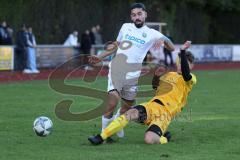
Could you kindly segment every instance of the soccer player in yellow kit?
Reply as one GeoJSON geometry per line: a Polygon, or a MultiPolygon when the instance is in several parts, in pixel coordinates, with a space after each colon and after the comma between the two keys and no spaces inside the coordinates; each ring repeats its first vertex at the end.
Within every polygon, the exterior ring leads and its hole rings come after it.
{"type": "Polygon", "coordinates": [[[123,128],[131,121],[136,121],[140,123],[143,123],[149,126],[145,134],[145,143],[150,144],[156,144],[160,143],[162,144],[167,143],[170,137],[169,132],[165,132],[171,121],[182,109],[185,106],[189,92],[191,91],[194,84],[196,84],[196,76],[189,72],[193,67],[194,56],[189,52],[185,51],[190,47],[191,43],[190,41],[186,41],[181,47],[180,50],[179,59],[177,63],[177,72],[172,72],[162,73],[160,68],[156,69],[153,79],[153,88],[156,89],[156,94],[151,100],[146,103],[141,104],[133,107],[122,115],[116,119],[105,128],[101,134],[87,138],[92,144],[97,145],[102,143],[109,137],[123,128]]]}

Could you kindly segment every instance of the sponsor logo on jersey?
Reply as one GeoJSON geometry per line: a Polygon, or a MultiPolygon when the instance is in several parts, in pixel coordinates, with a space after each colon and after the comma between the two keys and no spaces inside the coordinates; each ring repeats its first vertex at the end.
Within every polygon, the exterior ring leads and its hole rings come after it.
{"type": "Polygon", "coordinates": [[[134,36],[132,36],[128,34],[126,34],[125,38],[131,41],[132,41],[136,42],[140,44],[145,44],[145,41],[141,39],[137,38],[134,36]]]}

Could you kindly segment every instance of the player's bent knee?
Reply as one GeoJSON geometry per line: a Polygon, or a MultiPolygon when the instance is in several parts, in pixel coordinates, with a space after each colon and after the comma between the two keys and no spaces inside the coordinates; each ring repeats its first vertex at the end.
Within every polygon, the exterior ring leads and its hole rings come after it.
{"type": "Polygon", "coordinates": [[[151,133],[147,132],[145,135],[144,140],[146,144],[155,144],[155,142],[156,144],[155,139],[151,133]]]}
{"type": "Polygon", "coordinates": [[[162,134],[162,132],[159,126],[158,126],[154,124],[152,124],[147,130],[145,134],[145,143],[150,144],[158,144],[160,142],[160,138],[162,134]]]}
{"type": "Polygon", "coordinates": [[[128,121],[132,121],[137,120],[139,115],[138,110],[133,108],[133,109],[128,110],[124,115],[125,115],[128,121]]]}

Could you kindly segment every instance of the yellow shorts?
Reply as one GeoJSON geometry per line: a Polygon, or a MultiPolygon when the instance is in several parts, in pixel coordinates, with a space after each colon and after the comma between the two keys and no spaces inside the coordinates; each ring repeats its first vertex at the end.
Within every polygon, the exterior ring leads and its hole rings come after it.
{"type": "Polygon", "coordinates": [[[164,106],[156,102],[152,101],[146,103],[140,104],[145,107],[147,114],[147,119],[143,123],[149,126],[154,125],[152,124],[159,126],[161,130],[164,134],[166,132],[167,128],[169,125],[171,121],[171,117],[169,113],[164,106]]]}

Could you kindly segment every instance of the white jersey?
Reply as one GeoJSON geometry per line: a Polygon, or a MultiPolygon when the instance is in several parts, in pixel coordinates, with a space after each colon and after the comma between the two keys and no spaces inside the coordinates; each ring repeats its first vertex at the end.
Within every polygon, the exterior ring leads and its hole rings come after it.
{"type": "MultiPolygon", "coordinates": [[[[165,36],[159,32],[146,26],[146,25],[140,28],[138,28],[132,23],[124,23],[121,28],[116,41],[120,43],[120,47],[118,49],[116,54],[124,54],[127,58],[127,63],[135,63],[142,64],[143,61],[146,55],[149,50],[153,45],[155,43],[159,40],[163,40],[165,36]]],[[[140,76],[140,71],[135,71],[137,72],[128,72],[126,78],[128,79],[135,78],[140,76]]]]}

